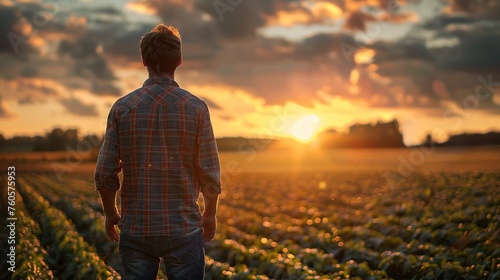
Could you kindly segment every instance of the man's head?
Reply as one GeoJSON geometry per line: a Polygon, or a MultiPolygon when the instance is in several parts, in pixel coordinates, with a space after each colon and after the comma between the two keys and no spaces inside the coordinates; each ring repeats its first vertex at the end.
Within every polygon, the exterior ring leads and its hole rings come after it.
{"type": "Polygon", "coordinates": [[[173,74],[178,66],[182,63],[181,39],[178,29],[172,26],[166,26],[163,24],[159,24],[143,36],[140,43],[140,47],[143,65],[147,67],[150,74],[157,74],[162,73],[173,74]]]}

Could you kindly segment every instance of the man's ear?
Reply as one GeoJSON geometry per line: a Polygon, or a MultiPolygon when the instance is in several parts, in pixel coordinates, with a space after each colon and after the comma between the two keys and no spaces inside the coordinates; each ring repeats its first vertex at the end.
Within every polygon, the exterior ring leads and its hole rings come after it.
{"type": "Polygon", "coordinates": [[[143,58],[142,61],[143,66],[147,67],[147,64],[144,60],[143,58]]]}
{"type": "Polygon", "coordinates": [[[179,61],[178,65],[179,67],[182,63],[183,62],[182,57],[181,57],[179,61]]]}

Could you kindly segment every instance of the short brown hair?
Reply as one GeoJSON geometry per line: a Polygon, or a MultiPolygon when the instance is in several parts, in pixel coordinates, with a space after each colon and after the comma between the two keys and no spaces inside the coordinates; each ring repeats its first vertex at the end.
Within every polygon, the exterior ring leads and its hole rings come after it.
{"type": "Polygon", "coordinates": [[[150,31],[146,33],[142,38],[140,44],[141,56],[147,67],[155,72],[165,72],[171,74],[173,74],[177,67],[180,63],[182,58],[181,43],[181,38],[178,29],[172,26],[167,26],[163,24],[159,24],[150,31]]]}

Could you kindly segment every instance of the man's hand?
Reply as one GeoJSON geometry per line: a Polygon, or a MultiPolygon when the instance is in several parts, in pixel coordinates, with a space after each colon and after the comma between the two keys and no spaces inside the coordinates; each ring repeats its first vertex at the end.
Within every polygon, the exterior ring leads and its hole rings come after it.
{"type": "Polygon", "coordinates": [[[205,242],[209,242],[213,240],[215,235],[216,229],[216,219],[215,214],[213,215],[208,214],[204,213],[202,219],[203,217],[203,241],[205,242]]]}
{"type": "Polygon", "coordinates": [[[106,215],[105,218],[105,229],[108,236],[112,241],[117,242],[119,241],[119,234],[117,233],[116,226],[122,217],[116,212],[110,215],[106,215]]]}
{"type": "Polygon", "coordinates": [[[108,236],[112,241],[117,242],[119,241],[119,236],[117,232],[116,227],[121,218],[116,207],[116,191],[111,190],[107,188],[101,188],[99,190],[101,197],[104,212],[105,216],[105,229],[108,236]]]}

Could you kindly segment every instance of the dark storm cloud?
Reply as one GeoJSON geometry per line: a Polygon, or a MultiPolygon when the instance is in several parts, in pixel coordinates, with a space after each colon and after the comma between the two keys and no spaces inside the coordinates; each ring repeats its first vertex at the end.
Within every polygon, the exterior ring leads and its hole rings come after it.
{"type": "Polygon", "coordinates": [[[116,79],[112,69],[110,67],[108,61],[102,55],[96,52],[101,43],[89,34],[84,36],[70,40],[62,40],[59,45],[58,52],[61,57],[67,57],[71,58],[73,65],[69,74],[80,79],[85,79],[89,82],[90,88],[79,83],[75,83],[68,85],[74,88],[87,87],[94,95],[102,95],[119,96],[122,92],[113,83],[116,79]]]}
{"type": "Polygon", "coordinates": [[[343,43],[354,45],[354,40],[352,36],[348,34],[344,33],[322,33],[309,37],[305,38],[304,40],[296,44],[295,49],[295,55],[299,58],[304,59],[308,59],[319,56],[319,57],[323,57],[327,55],[333,51],[339,52],[340,50],[339,46],[343,43]]]}
{"type": "MultiPolygon", "coordinates": [[[[23,32],[22,28],[25,23],[24,18],[21,12],[18,8],[14,7],[6,6],[0,3],[0,53],[16,53],[17,47],[13,46],[13,42],[17,46],[16,42],[19,42],[21,36],[23,36],[23,32]]],[[[24,45],[25,48],[28,45],[24,45]]]]}
{"type": "Polygon", "coordinates": [[[68,40],[64,40],[59,43],[59,49],[58,47],[59,54],[64,55],[68,55],[75,59],[79,60],[83,60],[89,58],[97,56],[96,50],[98,46],[98,42],[91,37],[83,37],[75,40],[73,42],[68,40]]]}
{"type": "Polygon", "coordinates": [[[341,74],[345,77],[348,77],[354,65],[352,62],[354,60],[353,56],[355,52],[346,51],[345,46],[354,46],[354,39],[351,35],[344,33],[330,33],[326,34],[318,34],[307,38],[294,46],[294,56],[299,59],[309,61],[311,62],[316,61],[322,62],[329,61],[330,64],[335,66],[333,70],[341,74]]]}
{"type": "Polygon", "coordinates": [[[353,30],[359,30],[364,31],[368,22],[377,20],[375,18],[375,17],[369,14],[361,12],[362,11],[356,11],[351,13],[346,22],[346,27],[353,30]]]}
{"type": "Polygon", "coordinates": [[[433,90],[432,85],[434,80],[439,77],[437,69],[432,64],[425,61],[405,59],[406,60],[394,60],[378,64],[379,68],[376,72],[382,76],[390,79],[390,83],[387,88],[387,96],[395,102],[391,106],[420,107],[433,107],[440,106],[440,98],[433,90]],[[425,98],[426,102],[421,102],[422,98],[425,98]]]}
{"type": "Polygon", "coordinates": [[[384,96],[384,100],[388,102],[384,107],[410,107],[433,108],[442,108],[448,106],[446,102],[451,102],[460,107],[469,106],[472,98],[474,103],[474,109],[489,110],[499,110],[500,106],[493,101],[493,96],[496,91],[483,92],[488,90],[487,74],[473,74],[459,70],[449,69],[443,69],[433,62],[429,61],[414,59],[394,59],[378,63],[376,73],[386,80],[383,87],[376,91],[372,88],[364,86],[375,84],[379,79],[368,76],[360,77],[359,85],[361,92],[368,92],[380,94],[384,96]],[[476,97],[478,87],[481,88],[480,99],[476,97]],[[487,80],[483,85],[479,79],[481,76],[483,80],[487,80]]]}
{"type": "Polygon", "coordinates": [[[68,9],[69,3],[54,1],[48,1],[44,2],[40,1],[19,1],[14,4],[14,8],[20,11],[23,21],[27,27],[29,25],[29,34],[25,34],[26,39],[29,41],[31,37],[37,35],[42,37],[48,34],[64,35],[72,37],[82,33],[83,29],[79,29],[69,25],[68,23],[73,19],[78,18],[78,10],[74,11],[68,9]]]}
{"type": "MultiPolygon", "coordinates": [[[[96,79],[101,80],[115,80],[115,77],[112,70],[109,67],[107,61],[103,58],[99,56],[97,56],[85,62],[81,62],[78,66],[90,70],[90,71],[96,79]]],[[[83,73],[78,73],[81,74],[83,73]]]]}
{"type": "Polygon", "coordinates": [[[124,18],[125,16],[122,10],[114,6],[103,6],[99,7],[86,7],[78,10],[77,12],[84,14],[97,16],[95,15],[104,16],[115,16],[119,17],[124,18]]]}
{"type": "Polygon", "coordinates": [[[61,99],[60,102],[66,109],[68,113],[78,116],[97,116],[98,114],[96,107],[94,104],[86,104],[77,98],[71,97],[72,98],[65,99],[61,99]]]}
{"type": "Polygon", "coordinates": [[[500,73],[500,57],[499,53],[500,49],[500,22],[493,28],[481,29],[475,28],[469,32],[465,31],[453,31],[447,35],[458,39],[458,43],[454,46],[446,48],[442,50],[438,60],[442,67],[450,69],[461,70],[476,73],[493,72],[500,73]]]}
{"type": "Polygon", "coordinates": [[[477,0],[473,1],[467,0],[451,0],[451,5],[450,7],[453,12],[459,12],[466,13],[473,16],[479,16],[497,20],[500,15],[500,2],[495,0],[477,0]]]}
{"type": "Polygon", "coordinates": [[[435,58],[426,46],[426,41],[412,38],[406,38],[396,42],[389,42],[379,41],[372,44],[369,47],[376,50],[377,54],[374,59],[374,63],[384,62],[388,60],[409,59],[413,59],[429,61],[434,61],[435,58]]]}
{"type": "Polygon", "coordinates": [[[39,74],[39,70],[35,68],[27,66],[20,70],[19,75],[23,77],[30,78],[37,77],[39,74]]]}
{"type": "Polygon", "coordinates": [[[190,41],[201,37],[203,42],[210,44],[214,40],[214,36],[226,39],[241,39],[253,37],[257,34],[257,29],[266,26],[267,18],[275,16],[278,11],[283,10],[289,10],[294,7],[289,5],[300,1],[294,0],[243,1],[227,1],[223,0],[207,1],[203,0],[177,1],[144,0],[139,2],[155,10],[157,15],[163,20],[168,23],[179,27],[185,36],[184,40],[190,41]],[[190,34],[193,34],[193,38],[189,38],[190,34]]]}
{"type": "Polygon", "coordinates": [[[121,17],[122,25],[124,19],[120,10],[113,8],[102,7],[93,9],[87,8],[71,10],[71,4],[64,5],[53,2],[48,3],[34,2],[20,2],[8,7],[0,4],[0,35],[14,33],[22,37],[24,41],[18,45],[20,51],[14,55],[7,55],[14,51],[9,40],[0,40],[0,53],[2,64],[0,71],[0,77],[9,83],[7,90],[6,98],[17,100],[19,104],[26,104],[46,101],[48,97],[57,99],[62,97],[58,94],[64,87],[71,88],[86,89],[96,95],[105,95],[120,96],[120,90],[114,85],[115,75],[107,60],[98,50],[102,44],[102,40],[109,37],[110,29],[115,28],[116,21],[116,17],[121,17]],[[42,49],[49,50],[50,54],[30,51],[32,42],[36,42],[42,49]],[[110,18],[115,16],[115,22],[107,24],[95,23],[94,19],[110,18]],[[47,87],[53,87],[52,94],[47,94],[47,87]]]}
{"type": "Polygon", "coordinates": [[[103,95],[116,96],[120,96],[121,94],[121,90],[116,87],[108,82],[97,81],[92,83],[91,88],[91,92],[96,95],[103,95]]]}
{"type": "Polygon", "coordinates": [[[223,1],[218,1],[229,5],[230,9],[217,8],[216,2],[200,0],[196,2],[196,7],[211,15],[221,35],[226,38],[238,39],[255,36],[257,29],[264,26],[266,22],[265,18],[265,14],[273,10],[272,6],[274,1],[239,1],[237,5],[232,6],[223,1]]]}
{"type": "Polygon", "coordinates": [[[205,72],[203,81],[208,83],[219,84],[242,89],[253,95],[264,99],[267,104],[285,104],[289,100],[308,107],[318,101],[317,92],[326,86],[333,87],[340,91],[344,90],[343,86],[347,83],[349,70],[353,67],[347,63],[341,52],[339,45],[345,38],[353,39],[343,34],[327,35],[320,36],[313,36],[309,41],[298,44],[288,42],[282,39],[257,38],[253,40],[244,40],[226,45],[227,51],[222,51],[218,53],[215,59],[218,63],[213,65],[210,71],[205,72]],[[313,42],[324,42],[322,46],[311,43],[313,42]],[[262,48],[265,44],[268,47],[262,48]]]}
{"type": "MultiPolygon", "coordinates": [[[[376,66],[375,73],[385,80],[385,96],[386,106],[434,108],[441,108],[449,106],[450,101],[459,108],[470,106],[470,100],[474,98],[474,109],[482,110],[489,113],[500,111],[500,106],[494,102],[494,84],[500,71],[500,57],[498,53],[500,46],[500,18],[494,18],[490,15],[496,12],[496,8],[499,4],[491,4],[495,1],[480,1],[471,6],[468,2],[454,1],[454,5],[445,12],[417,25],[402,39],[398,41],[375,42],[364,47],[377,51],[372,63],[376,66]],[[478,87],[484,91],[478,100],[476,94],[478,87]],[[488,80],[491,74],[493,82],[488,80]]],[[[379,80],[378,76],[364,76],[360,75],[359,84],[361,91],[366,88],[370,91],[377,92],[369,86],[379,80]]],[[[363,71],[363,66],[357,66],[363,71]]]]}
{"type": "Polygon", "coordinates": [[[484,86],[488,76],[493,74],[493,81],[498,80],[500,57],[498,53],[500,46],[498,23],[493,21],[486,23],[477,24],[476,20],[460,17],[451,17],[447,15],[440,19],[433,19],[430,23],[424,23],[403,39],[397,42],[377,42],[367,47],[377,50],[373,61],[377,68],[376,73],[390,81],[387,85],[387,94],[398,97],[393,99],[393,106],[404,106],[433,108],[442,108],[446,102],[452,102],[460,108],[470,106],[471,97],[477,101],[473,108],[492,113],[500,110],[500,106],[494,102],[494,91],[491,86],[484,86]],[[434,36],[430,38],[423,37],[419,38],[415,34],[419,34],[419,29],[429,29],[429,26],[440,27],[433,30],[434,36]],[[489,92],[480,95],[480,100],[476,97],[477,89],[483,87],[488,88],[489,92]],[[461,24],[462,28],[449,28],[456,24],[461,24]]]}
{"type": "Polygon", "coordinates": [[[143,24],[132,27],[134,28],[120,32],[112,37],[104,43],[104,52],[109,55],[114,56],[119,56],[124,57],[133,61],[138,61],[140,58],[140,53],[139,46],[140,40],[144,34],[152,29],[155,26],[151,24],[143,24]]]}
{"type": "Polygon", "coordinates": [[[433,30],[438,30],[446,27],[449,25],[465,24],[469,24],[473,23],[477,21],[477,19],[473,18],[463,15],[442,15],[421,24],[421,27],[426,29],[433,30]]]}

